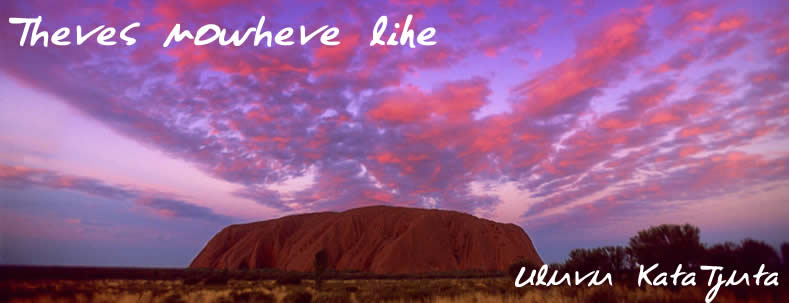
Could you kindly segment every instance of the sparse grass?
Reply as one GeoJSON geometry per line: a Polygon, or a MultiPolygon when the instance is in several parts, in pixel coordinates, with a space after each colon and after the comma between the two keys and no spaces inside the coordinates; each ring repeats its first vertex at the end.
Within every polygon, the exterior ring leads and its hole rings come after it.
{"type": "Polygon", "coordinates": [[[351,303],[351,297],[350,293],[341,291],[336,292],[320,293],[314,298],[313,303],[351,303]]]}
{"type": "MultiPolygon", "coordinates": [[[[7,302],[216,302],[224,303],[231,302],[296,303],[306,302],[317,303],[420,302],[448,303],[471,302],[483,303],[490,302],[545,302],[590,303],[625,302],[646,303],[703,302],[707,287],[695,287],[672,289],[660,287],[635,288],[624,283],[618,283],[614,286],[582,287],[557,286],[546,288],[535,288],[531,287],[515,288],[510,280],[505,278],[461,279],[416,279],[394,280],[389,279],[341,280],[328,280],[319,291],[312,280],[304,280],[298,285],[280,284],[273,280],[262,280],[258,281],[229,279],[220,283],[206,283],[212,276],[200,275],[198,283],[190,284],[180,280],[118,280],[114,279],[92,280],[64,280],[0,281],[0,301],[7,302]]],[[[784,288],[751,287],[749,292],[736,292],[730,289],[722,289],[714,301],[719,303],[740,302],[788,302],[789,292],[784,288]]]]}
{"type": "Polygon", "coordinates": [[[235,302],[248,303],[275,303],[276,301],[275,297],[271,294],[263,292],[257,291],[248,291],[246,292],[236,292],[218,300],[217,303],[231,303],[235,302]]]}

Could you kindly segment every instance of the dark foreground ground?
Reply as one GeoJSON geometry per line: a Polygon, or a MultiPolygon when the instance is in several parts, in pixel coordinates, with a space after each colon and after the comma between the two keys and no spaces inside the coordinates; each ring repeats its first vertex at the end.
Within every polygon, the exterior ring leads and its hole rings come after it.
{"type": "MultiPolygon", "coordinates": [[[[707,287],[671,288],[660,287],[638,288],[626,283],[617,283],[613,286],[580,287],[556,286],[545,288],[524,287],[515,289],[512,281],[502,274],[450,273],[411,276],[384,276],[359,273],[329,273],[323,286],[318,290],[309,273],[285,273],[272,270],[222,271],[187,269],[102,268],[72,267],[30,267],[6,266],[0,268],[0,302],[288,302],[481,302],[704,302],[707,287]]],[[[738,289],[722,289],[713,302],[789,302],[789,293],[785,288],[766,288],[753,287],[738,289]]]]}

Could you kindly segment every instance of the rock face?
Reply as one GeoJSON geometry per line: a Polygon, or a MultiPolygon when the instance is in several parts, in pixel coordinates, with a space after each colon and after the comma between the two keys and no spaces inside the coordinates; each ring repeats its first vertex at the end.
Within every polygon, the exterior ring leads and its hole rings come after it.
{"type": "Polygon", "coordinates": [[[516,259],[523,258],[538,265],[543,264],[527,234],[518,225],[497,223],[460,212],[383,206],[374,206],[354,209],[342,212],[325,212],[289,216],[267,221],[228,226],[212,238],[189,266],[194,268],[240,269],[249,268],[275,268],[291,271],[311,271],[315,253],[324,248],[328,252],[330,268],[340,270],[353,270],[383,274],[393,274],[460,271],[465,270],[504,271],[516,259]]]}

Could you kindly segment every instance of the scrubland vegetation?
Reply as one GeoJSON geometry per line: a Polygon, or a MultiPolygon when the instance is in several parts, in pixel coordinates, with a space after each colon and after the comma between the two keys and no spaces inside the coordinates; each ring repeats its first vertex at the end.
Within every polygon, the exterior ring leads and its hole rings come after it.
{"type": "MultiPolygon", "coordinates": [[[[473,279],[342,280],[327,280],[319,291],[312,280],[304,280],[297,284],[283,285],[271,280],[259,281],[230,280],[223,284],[211,284],[209,280],[190,285],[180,280],[96,280],[74,281],[63,280],[2,282],[7,302],[236,302],[274,302],[293,303],[308,302],[321,303],[364,302],[564,302],[572,303],[577,302],[704,302],[706,289],[702,287],[682,288],[647,287],[639,288],[627,285],[584,287],[571,287],[565,286],[545,288],[526,287],[514,288],[511,279],[503,278],[473,279]]],[[[724,288],[714,302],[786,302],[787,294],[784,289],[760,289],[740,293],[724,288]]]]}
{"type": "MultiPolygon", "coordinates": [[[[722,274],[728,278],[733,272],[742,273],[755,273],[763,264],[768,272],[789,273],[789,243],[783,243],[780,249],[781,253],[771,246],[761,241],[746,238],[739,243],[729,242],[710,245],[700,242],[700,231],[696,226],[686,225],[659,225],[640,231],[629,240],[628,246],[612,246],[596,248],[572,250],[564,263],[550,264],[550,269],[562,272],[578,272],[585,273],[597,270],[612,274],[616,280],[636,283],[639,265],[643,265],[647,268],[655,264],[660,264],[655,271],[673,272],[678,264],[682,264],[685,272],[693,272],[703,265],[724,267],[722,274]]],[[[521,267],[534,268],[538,265],[516,260],[509,268],[509,275],[513,278],[521,267]]],[[[698,281],[707,281],[708,276],[700,276],[698,281]]],[[[786,275],[782,273],[781,282],[786,275]]]]}
{"type": "Polygon", "coordinates": [[[356,272],[333,272],[324,255],[316,255],[314,273],[283,272],[271,269],[236,270],[109,268],[43,267],[0,267],[0,302],[280,302],[284,303],[403,302],[615,302],[703,302],[708,289],[706,277],[699,277],[699,285],[690,287],[656,287],[636,285],[637,264],[659,264],[668,272],[681,262],[690,270],[703,264],[725,266],[727,271],[755,271],[762,263],[770,270],[781,274],[779,287],[745,285],[723,288],[713,302],[789,302],[789,292],[785,282],[789,244],[782,245],[780,255],[774,248],[761,242],[747,239],[741,242],[707,245],[700,242],[698,228],[688,225],[661,225],[640,232],[630,240],[628,247],[609,247],[573,250],[564,263],[549,265],[553,269],[566,272],[587,272],[596,270],[613,273],[613,286],[604,285],[591,287],[579,286],[525,287],[515,288],[512,276],[522,267],[533,268],[537,266],[515,260],[508,273],[475,272],[429,273],[418,275],[387,276],[356,272]]]}

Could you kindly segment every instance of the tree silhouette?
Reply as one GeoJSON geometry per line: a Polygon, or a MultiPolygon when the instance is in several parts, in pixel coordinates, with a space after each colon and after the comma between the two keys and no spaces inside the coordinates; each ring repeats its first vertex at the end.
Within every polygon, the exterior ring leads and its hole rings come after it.
{"type": "Polygon", "coordinates": [[[649,267],[654,264],[661,263],[659,267],[662,271],[675,268],[678,264],[682,264],[687,267],[694,268],[698,266],[705,252],[704,247],[700,241],[700,232],[698,228],[689,224],[681,225],[674,225],[662,224],[664,225],[654,226],[638,232],[636,236],[632,237],[629,242],[629,249],[635,260],[639,264],[649,267]]]}
{"type": "MultiPolygon", "coordinates": [[[[575,249],[571,251],[566,261],[558,266],[561,271],[586,273],[597,270],[613,274],[616,279],[625,279],[635,274],[637,270],[636,263],[648,268],[655,264],[660,264],[657,271],[672,271],[681,263],[684,271],[697,270],[700,265],[720,266],[725,267],[721,274],[728,277],[733,271],[742,272],[756,272],[763,263],[767,272],[782,271],[789,272],[789,243],[783,243],[780,248],[780,253],[774,248],[764,242],[747,238],[739,243],[728,242],[716,244],[707,247],[700,242],[699,228],[688,224],[683,225],[659,225],[640,231],[630,239],[628,247],[612,246],[587,249],[575,249]]],[[[510,268],[511,275],[517,275],[520,266],[513,264],[510,268]]],[[[708,275],[701,279],[708,280],[708,275]]]]}
{"type": "Polygon", "coordinates": [[[789,272],[789,242],[783,242],[780,248],[782,257],[783,271],[785,272],[789,272]]]}
{"type": "Polygon", "coordinates": [[[738,263],[740,256],[741,247],[735,243],[729,242],[716,244],[708,248],[705,255],[704,260],[705,265],[726,266],[730,266],[738,263]]]}
{"type": "Polygon", "coordinates": [[[320,249],[315,255],[313,263],[315,277],[316,287],[318,289],[320,289],[322,285],[323,276],[328,267],[328,252],[324,249],[320,249]]]}
{"type": "Polygon", "coordinates": [[[781,260],[775,249],[764,242],[751,239],[746,239],[742,242],[736,265],[740,270],[747,271],[756,271],[764,263],[766,270],[775,271],[780,270],[781,260]]]}
{"type": "Polygon", "coordinates": [[[600,248],[586,249],[575,249],[570,252],[569,257],[562,270],[569,272],[589,272],[597,270],[608,273],[618,273],[632,269],[634,266],[632,259],[626,248],[619,246],[609,246],[600,248]]]}

